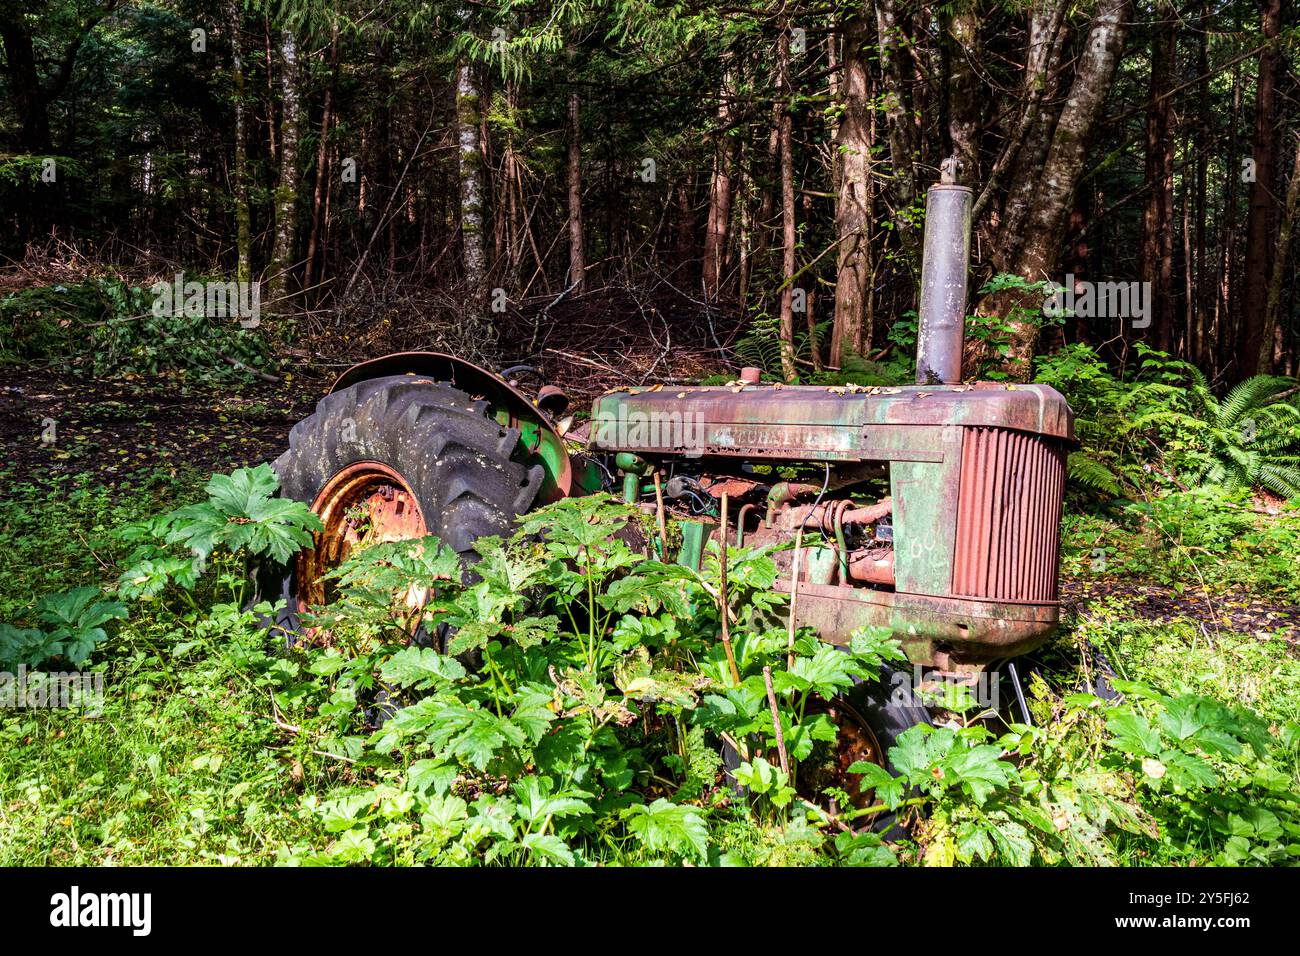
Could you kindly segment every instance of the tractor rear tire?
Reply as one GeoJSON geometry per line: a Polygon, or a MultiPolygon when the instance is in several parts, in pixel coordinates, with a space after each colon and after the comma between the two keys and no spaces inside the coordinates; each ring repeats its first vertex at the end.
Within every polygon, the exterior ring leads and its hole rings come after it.
{"type": "MultiPolygon", "coordinates": [[[[321,398],[314,413],[291,428],[288,450],[274,462],[282,496],[307,503],[319,514],[326,511],[337,488],[346,488],[353,499],[333,502],[336,510],[366,494],[412,501],[419,507],[414,526],[409,511],[384,540],[428,533],[462,556],[466,565],[474,562],[473,545],[479,537],[508,534],[515,517],[532,507],[544,477],[541,465],[530,462],[517,429],[501,425],[487,415],[488,405],[445,383],[403,374],[364,381],[321,398]]],[[[265,565],[258,574],[257,587],[261,600],[285,599],[285,606],[267,626],[284,631],[291,642],[302,630],[301,614],[307,587],[315,585],[302,579],[323,568],[301,555],[287,565],[265,565]]],[[[330,552],[323,535],[331,532],[328,524],[308,559],[330,552]]]]}

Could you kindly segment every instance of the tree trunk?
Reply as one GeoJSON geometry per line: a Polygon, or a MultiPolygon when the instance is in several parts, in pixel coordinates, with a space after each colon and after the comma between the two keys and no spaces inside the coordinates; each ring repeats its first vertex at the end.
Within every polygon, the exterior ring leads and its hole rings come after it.
{"type": "Polygon", "coordinates": [[[268,299],[275,304],[281,302],[289,285],[289,278],[296,241],[296,201],[298,186],[298,171],[297,154],[301,121],[301,110],[298,86],[298,53],[295,35],[285,28],[281,33],[281,52],[283,63],[281,83],[282,109],[280,132],[280,176],[275,192],[275,228],[268,294],[268,299]]]}
{"type": "Polygon", "coordinates": [[[893,201],[893,214],[900,242],[910,263],[914,266],[917,244],[910,210],[917,194],[914,166],[918,152],[909,92],[910,87],[903,69],[903,35],[893,0],[876,0],[877,37],[880,65],[884,81],[884,105],[892,173],[890,194],[893,201]]]}
{"type": "MultiPolygon", "coordinates": [[[[1198,35],[1196,74],[1202,78],[1198,85],[1198,119],[1195,141],[1196,162],[1195,181],[1196,186],[1195,241],[1195,333],[1192,360],[1199,365],[1207,360],[1207,335],[1211,306],[1208,295],[1213,285],[1208,281],[1207,218],[1209,131],[1210,117],[1208,51],[1208,34],[1202,30],[1198,35]]],[[[1202,19],[1207,14],[1209,5],[1207,0],[1201,5],[1202,19]]]]}
{"type": "MultiPolygon", "coordinates": [[[[1211,339],[1215,378],[1235,360],[1225,354],[1230,343],[1233,323],[1233,306],[1237,284],[1233,251],[1235,247],[1238,228],[1237,220],[1239,172],[1231,168],[1224,180],[1221,230],[1216,259],[1216,271],[1214,289],[1214,314],[1211,339]]],[[[1239,157],[1238,119],[1243,99],[1241,66],[1237,64],[1233,68],[1233,88],[1228,157],[1239,157]]]]}
{"type": "Polygon", "coordinates": [[[863,324],[867,299],[871,291],[870,232],[870,145],[868,67],[869,26],[865,17],[859,14],[848,19],[843,26],[842,80],[840,84],[843,110],[836,139],[839,167],[836,203],[837,275],[830,357],[832,365],[844,367],[848,358],[862,354],[864,346],[863,324]]]}
{"type": "Polygon", "coordinates": [[[457,69],[456,101],[460,228],[464,279],[476,316],[485,314],[483,297],[486,290],[486,257],[484,248],[483,165],[480,143],[481,104],[479,91],[474,79],[471,66],[466,62],[461,62],[457,69]]]}
{"type": "MultiPolygon", "coordinates": [[[[576,86],[570,86],[567,105],[568,126],[567,169],[568,236],[569,240],[569,284],[574,287],[575,294],[585,291],[585,250],[582,205],[581,135],[580,120],[580,99],[576,86]]],[[[567,53],[570,64],[576,56],[575,50],[570,46],[567,53]]]]}
{"type": "Polygon", "coordinates": [[[1300,204],[1300,136],[1297,136],[1297,145],[1290,179],[1287,191],[1277,245],[1273,259],[1271,276],[1267,290],[1267,303],[1258,361],[1258,374],[1271,374],[1274,370],[1274,365],[1281,360],[1281,334],[1284,330],[1279,320],[1279,314],[1282,292],[1290,261],[1290,252],[1297,209],[1300,204]]]}
{"type": "Polygon", "coordinates": [[[733,192],[732,171],[734,165],[735,141],[731,127],[732,116],[729,98],[732,79],[730,69],[725,67],[719,89],[718,124],[718,142],[715,150],[703,255],[702,276],[706,301],[716,301],[719,295],[724,273],[733,192]]]}
{"type": "Polygon", "coordinates": [[[7,8],[0,11],[0,38],[3,42],[10,93],[10,100],[19,124],[18,146],[22,152],[30,154],[49,154],[52,149],[48,115],[48,102],[37,70],[32,37],[20,10],[7,8]]]}
{"type": "Polygon", "coordinates": [[[1163,351],[1169,351],[1173,340],[1174,310],[1173,275],[1174,227],[1174,176],[1175,138],[1173,96],[1169,95],[1174,80],[1177,27],[1177,13],[1165,3],[1156,8],[1156,16],[1165,18],[1166,22],[1158,26],[1152,39],[1146,135],[1145,181],[1150,187],[1142,221],[1141,252],[1141,277],[1151,284],[1151,327],[1145,330],[1145,338],[1163,351]]]}
{"type": "MultiPolygon", "coordinates": [[[[1235,378],[1240,380],[1258,372],[1264,347],[1265,315],[1267,307],[1269,265],[1273,255],[1272,238],[1276,218],[1277,204],[1275,194],[1277,157],[1275,112],[1276,88],[1280,57],[1275,41],[1259,55],[1256,93],[1255,132],[1252,154],[1254,162],[1254,181],[1250,184],[1246,233],[1242,327],[1235,378]]],[[[1281,14],[1281,0],[1260,0],[1261,27],[1265,40],[1276,41],[1279,34],[1281,14]]]]}
{"type": "Polygon", "coordinates": [[[338,28],[337,19],[331,22],[330,67],[331,76],[324,93],[316,162],[311,224],[304,268],[304,287],[310,287],[313,280],[313,268],[316,262],[324,195],[330,185],[327,174],[327,145],[332,120],[333,96],[338,76],[338,28]]]}
{"type": "MultiPolygon", "coordinates": [[[[1013,272],[1031,281],[1049,280],[1058,265],[1063,237],[1090,140],[1121,55],[1132,12],[1132,0],[1104,0],[1096,11],[1067,97],[1053,133],[1044,166],[1037,177],[1038,187],[1027,217],[1024,236],[1013,272]]],[[[1027,376],[1038,336],[1041,295],[1003,297],[995,309],[1011,327],[1007,371],[1027,376]]]]}
{"type": "Polygon", "coordinates": [[[523,237],[526,226],[523,220],[526,204],[522,191],[514,134],[513,121],[517,111],[517,88],[515,83],[509,81],[506,85],[505,98],[512,122],[507,125],[502,161],[503,194],[506,198],[506,214],[503,218],[506,242],[506,273],[511,286],[518,286],[523,256],[523,237]]]}
{"type": "Polygon", "coordinates": [[[992,168],[983,189],[974,204],[972,219],[978,223],[982,211],[992,200],[1009,170],[1011,175],[990,257],[999,272],[1012,269],[1038,184],[1038,177],[1050,147],[1053,124],[1044,103],[1055,90],[1061,49],[1066,31],[1062,27],[1069,0],[1047,0],[1046,5],[1031,12],[1022,97],[1023,103],[1017,127],[992,168]]]}
{"type": "MultiPolygon", "coordinates": [[[[75,33],[64,49],[53,51],[54,69],[43,82],[40,78],[32,35],[25,19],[28,7],[15,0],[5,0],[0,6],[0,44],[4,49],[12,103],[19,121],[19,147],[28,154],[48,154],[53,150],[48,115],[49,105],[61,95],[70,81],[79,52],[86,39],[99,23],[116,9],[119,0],[105,0],[93,8],[85,22],[75,26],[75,33]]],[[[49,15],[38,7],[33,7],[31,11],[43,20],[49,15]]],[[[42,49],[42,54],[48,56],[50,51],[42,49]]]]}
{"type": "Polygon", "coordinates": [[[788,26],[783,25],[778,42],[778,101],[782,107],[779,124],[780,168],[783,239],[782,271],[783,287],[780,303],[780,351],[783,379],[791,383],[796,377],[793,313],[793,283],[795,271],[796,243],[795,203],[793,177],[790,60],[790,34],[788,26]]]}
{"type": "Polygon", "coordinates": [[[948,133],[951,141],[952,153],[958,160],[958,182],[970,185],[980,183],[979,169],[978,136],[982,111],[980,84],[973,65],[981,60],[978,12],[971,6],[953,13],[948,22],[947,44],[950,56],[948,133]]]}
{"type": "Polygon", "coordinates": [[[225,0],[225,13],[231,38],[232,54],[232,95],[234,110],[234,161],[233,177],[235,205],[237,264],[237,281],[251,282],[251,223],[247,171],[245,102],[246,96],[241,35],[241,17],[236,0],[225,0]]]}

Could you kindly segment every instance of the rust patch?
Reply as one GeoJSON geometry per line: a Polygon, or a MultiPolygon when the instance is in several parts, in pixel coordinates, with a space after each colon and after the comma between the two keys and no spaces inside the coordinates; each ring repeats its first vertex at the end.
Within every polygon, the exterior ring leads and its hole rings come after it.
{"type": "Polygon", "coordinates": [[[972,428],[966,430],[959,483],[956,542],[952,590],[957,595],[1008,601],[1055,602],[1058,596],[1059,532],[1065,475],[1065,450],[1057,443],[1043,441],[1031,435],[1000,428],[972,428]]]}
{"type": "MultiPolygon", "coordinates": [[[[354,549],[362,546],[425,537],[427,526],[417,501],[407,482],[395,469],[379,461],[361,461],[348,466],[332,477],[316,496],[311,508],[324,525],[323,530],[315,534],[313,548],[300,553],[296,562],[295,596],[303,607],[321,607],[330,602],[332,590],[323,575],[343,562],[354,549]]],[[[412,589],[405,602],[412,608],[422,606],[427,597],[426,589],[412,589]]]]}

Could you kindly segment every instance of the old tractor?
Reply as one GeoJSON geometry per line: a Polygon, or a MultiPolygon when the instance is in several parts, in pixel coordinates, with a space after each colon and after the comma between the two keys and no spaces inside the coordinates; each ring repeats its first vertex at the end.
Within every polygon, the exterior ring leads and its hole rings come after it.
{"type": "MultiPolygon", "coordinates": [[[[799,624],[814,626],[826,641],[843,643],[861,625],[889,626],[919,673],[975,677],[1040,646],[1058,623],[1058,544],[1067,452],[1073,441],[1073,416],[1064,398],[1048,386],[961,381],[971,190],[944,181],[928,191],[915,386],[837,387],[764,384],[752,368],[728,385],[711,387],[650,386],[605,393],[594,402],[586,448],[571,453],[558,420],[568,402],[553,386],[528,397],[511,379],[444,354],[404,352],[363,363],[342,374],[311,416],[292,428],[288,451],[275,462],[285,495],[311,504],[325,529],[275,584],[286,601],[279,625],[297,628],[299,608],[329,600],[322,575],[362,540],[387,541],[432,534],[465,555],[482,535],[504,533],[515,516],[542,503],[605,488],[654,509],[657,486],[681,527],[679,561],[697,565],[709,542],[723,536],[745,546],[809,538],[798,562],[791,548],[779,554],[799,624]],[[719,505],[725,493],[730,509],[724,525],[719,505]]],[[[844,705],[862,730],[862,747],[879,757],[905,727],[927,718],[908,680],[903,687],[861,687],[844,705]]]]}

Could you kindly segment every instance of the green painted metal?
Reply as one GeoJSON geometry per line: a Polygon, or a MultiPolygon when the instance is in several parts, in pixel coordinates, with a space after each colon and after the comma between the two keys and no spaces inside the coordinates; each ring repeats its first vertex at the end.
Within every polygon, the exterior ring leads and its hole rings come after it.
{"type": "Polygon", "coordinates": [[[848,581],[849,557],[848,547],[842,523],[836,519],[834,530],[837,543],[836,554],[838,562],[839,581],[848,581]]]}
{"type": "Polygon", "coordinates": [[[604,473],[597,463],[593,459],[583,456],[571,456],[573,494],[590,494],[600,491],[604,485],[604,473]]]}
{"type": "Polygon", "coordinates": [[[639,476],[631,472],[625,472],[623,479],[623,489],[622,493],[624,502],[631,504],[639,501],[640,491],[640,483],[639,476]]]}
{"type": "Polygon", "coordinates": [[[675,562],[689,568],[698,569],[701,564],[705,543],[710,533],[710,527],[701,522],[695,521],[684,521],[679,523],[682,535],[682,543],[675,562]]]}
{"type": "Polygon", "coordinates": [[[816,584],[829,585],[832,581],[838,563],[835,550],[824,546],[806,548],[803,557],[803,563],[806,570],[808,580],[816,584]]]}
{"type": "MultiPolygon", "coordinates": [[[[1056,535],[1054,512],[1046,505],[1054,467],[1073,440],[1073,415],[1063,397],[1045,385],[976,384],[875,388],[761,385],[618,391],[601,396],[594,405],[590,449],[663,465],[700,459],[702,472],[735,476],[738,462],[831,463],[830,501],[840,497],[834,489],[861,477],[857,465],[886,464],[891,498],[893,590],[849,579],[849,542],[834,510],[825,511],[820,530],[834,533],[835,548],[812,544],[806,552],[799,588],[800,623],[811,623],[829,640],[844,640],[855,627],[873,623],[892,627],[914,662],[963,666],[1023,652],[1052,634],[1060,610],[1053,596],[1027,584],[1055,571],[1055,549],[1041,542],[1056,535]],[[989,457],[965,472],[964,455],[970,442],[989,457]],[[975,515],[961,510],[962,493],[987,510],[975,515]],[[1000,445],[998,435],[1023,436],[1000,445]]],[[[797,498],[806,503],[818,489],[779,480],[768,492],[768,507],[780,509],[797,498]]]]}
{"type": "Polygon", "coordinates": [[[972,385],[863,388],[807,386],[749,386],[739,391],[724,387],[621,391],[604,394],[593,404],[591,448],[598,451],[703,456],[812,461],[899,460],[880,451],[892,446],[900,456],[935,454],[924,449],[924,431],[941,426],[998,427],[1031,432],[1068,441],[1073,440],[1073,415],[1063,397],[1049,386],[979,383],[972,385]],[[909,437],[917,438],[918,448],[909,448],[909,437]]]}

